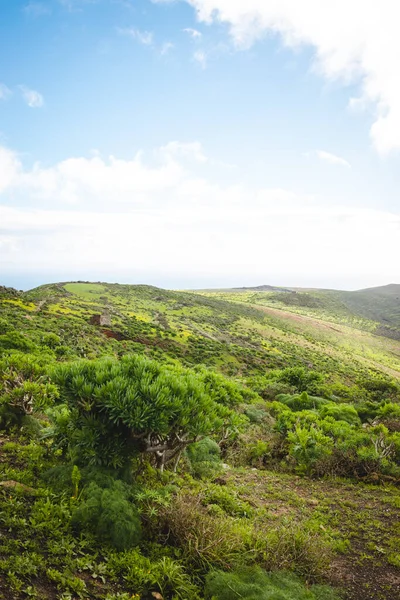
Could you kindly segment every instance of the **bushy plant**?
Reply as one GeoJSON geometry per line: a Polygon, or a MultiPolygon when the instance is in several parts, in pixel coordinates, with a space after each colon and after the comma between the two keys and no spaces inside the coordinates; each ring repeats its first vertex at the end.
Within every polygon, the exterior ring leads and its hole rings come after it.
{"type": "Polygon", "coordinates": [[[113,482],[111,486],[103,488],[93,482],[88,486],[84,493],[84,498],[72,513],[72,523],[76,528],[91,531],[101,540],[110,543],[119,550],[124,550],[136,545],[139,541],[141,533],[140,520],[137,510],[129,500],[126,485],[118,480],[113,482]]]}
{"type": "Polygon", "coordinates": [[[306,391],[312,394],[318,394],[319,389],[324,381],[323,375],[315,371],[307,369],[303,367],[288,367],[277,374],[277,381],[290,385],[295,391],[300,392],[306,391]]]}
{"type": "Polygon", "coordinates": [[[62,397],[70,411],[70,427],[59,432],[63,438],[69,433],[69,444],[78,462],[108,466],[116,468],[128,463],[135,454],[144,453],[153,458],[161,471],[166,463],[174,462],[176,467],[183,450],[189,445],[212,433],[227,439],[241,422],[240,416],[217,399],[213,399],[211,391],[206,387],[201,377],[192,371],[176,366],[166,366],[139,356],[127,356],[120,360],[86,361],[60,367],[55,372],[55,378],[59,385],[62,397]]]}
{"type": "Polygon", "coordinates": [[[329,403],[329,401],[325,399],[314,396],[309,395],[305,390],[300,394],[291,395],[289,394],[282,394],[277,397],[277,401],[284,404],[294,412],[306,410],[318,410],[323,406],[329,403]]]}
{"type": "Polygon", "coordinates": [[[231,488],[227,488],[216,485],[209,485],[205,491],[203,497],[203,503],[207,505],[210,504],[216,505],[223,509],[226,514],[236,517],[249,517],[252,513],[252,508],[248,503],[240,499],[237,495],[231,488]]]}
{"type": "Polygon", "coordinates": [[[250,523],[234,520],[223,514],[213,517],[202,504],[200,499],[192,495],[186,494],[179,494],[171,505],[163,511],[164,528],[169,531],[171,541],[183,550],[186,560],[198,569],[206,570],[213,566],[225,568],[253,554],[252,543],[252,529],[250,523]]]}
{"type": "Polygon", "coordinates": [[[187,455],[192,472],[195,477],[204,478],[209,478],[218,474],[222,468],[222,464],[220,456],[221,452],[220,448],[216,442],[209,438],[205,438],[202,440],[187,447],[187,455]]]}
{"type": "Polygon", "coordinates": [[[53,404],[58,397],[58,388],[47,379],[45,368],[36,357],[16,353],[9,356],[3,357],[0,361],[0,427],[7,428],[13,425],[21,426],[23,418],[36,412],[41,412],[53,404]]]}
{"type": "Polygon", "coordinates": [[[354,426],[360,426],[361,422],[356,409],[352,406],[348,404],[337,404],[330,402],[320,407],[319,413],[322,418],[331,417],[336,420],[344,421],[354,426]]]}
{"type": "Polygon", "coordinates": [[[294,459],[300,472],[304,472],[310,474],[314,465],[319,461],[331,454],[333,446],[333,440],[325,435],[316,427],[303,427],[299,425],[293,431],[288,433],[289,451],[288,456],[294,459]]]}
{"type": "MultiPolygon", "coordinates": [[[[161,593],[163,597],[179,600],[199,600],[199,590],[186,572],[182,563],[178,561],[166,556],[153,560],[142,555],[139,550],[135,549],[123,553],[113,554],[109,557],[108,566],[112,573],[122,577],[127,583],[130,586],[138,592],[146,594],[153,590],[161,593]]],[[[153,592],[152,597],[157,597],[153,592]]]]}

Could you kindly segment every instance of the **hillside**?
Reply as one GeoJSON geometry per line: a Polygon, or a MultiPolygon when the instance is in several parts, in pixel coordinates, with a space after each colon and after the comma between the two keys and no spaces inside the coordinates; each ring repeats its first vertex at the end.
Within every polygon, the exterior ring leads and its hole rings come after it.
{"type": "Polygon", "coordinates": [[[229,290],[208,290],[206,295],[229,298],[236,301],[281,308],[285,310],[319,318],[336,323],[347,323],[353,327],[370,331],[377,335],[400,340],[400,284],[391,284],[386,286],[350,292],[346,291],[293,288],[278,288],[266,285],[252,288],[240,288],[229,290]]]}
{"type": "Polygon", "coordinates": [[[107,600],[232,600],[237,597],[318,600],[399,600],[400,562],[400,341],[396,339],[398,286],[353,292],[269,288],[188,292],[163,290],[152,286],[78,282],[49,284],[24,293],[0,286],[0,598],[20,600],[27,597],[66,600],[88,598],[107,600]]]}

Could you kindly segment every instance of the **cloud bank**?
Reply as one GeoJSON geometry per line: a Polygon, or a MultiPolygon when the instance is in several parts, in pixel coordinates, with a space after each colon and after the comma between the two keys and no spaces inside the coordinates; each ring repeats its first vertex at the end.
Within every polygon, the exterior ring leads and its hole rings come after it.
{"type": "Polygon", "coordinates": [[[98,156],[69,158],[49,167],[38,165],[26,169],[16,153],[6,148],[0,148],[0,236],[1,276],[29,272],[59,274],[67,272],[75,278],[112,278],[128,281],[139,280],[159,282],[161,276],[172,285],[191,281],[191,285],[230,285],[272,283],[292,285],[331,285],[360,287],[399,279],[398,260],[400,249],[400,216],[388,212],[342,206],[338,203],[322,207],[318,200],[297,194],[290,190],[254,188],[242,185],[218,185],[208,174],[209,161],[199,143],[181,143],[174,141],[159,149],[146,161],[140,152],[131,159],[98,156]]]}

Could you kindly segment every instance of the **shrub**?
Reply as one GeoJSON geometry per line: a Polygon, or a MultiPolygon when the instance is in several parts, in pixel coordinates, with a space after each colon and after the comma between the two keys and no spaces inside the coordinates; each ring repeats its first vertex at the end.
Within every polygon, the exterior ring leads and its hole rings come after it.
{"type": "Polygon", "coordinates": [[[76,528],[89,530],[100,539],[111,544],[118,549],[122,550],[130,548],[139,542],[141,532],[139,515],[136,509],[127,499],[126,485],[119,481],[114,481],[110,487],[102,488],[93,482],[85,489],[84,499],[72,513],[72,523],[76,528]]]}
{"type": "Polygon", "coordinates": [[[310,474],[315,463],[331,454],[333,446],[333,442],[331,438],[323,434],[321,430],[314,426],[306,427],[298,425],[293,432],[288,432],[289,449],[288,456],[294,459],[300,472],[310,474]]]}
{"type": "Polygon", "coordinates": [[[11,350],[18,350],[24,352],[29,352],[34,350],[35,344],[30,340],[26,336],[20,332],[16,331],[12,331],[7,333],[0,335],[0,349],[11,350]]]}
{"type": "Polygon", "coordinates": [[[319,412],[322,418],[331,417],[336,420],[344,421],[354,426],[360,426],[361,422],[356,409],[352,406],[348,404],[342,404],[328,403],[321,407],[319,412]]]}
{"type": "Polygon", "coordinates": [[[260,423],[264,420],[269,417],[268,413],[262,408],[260,408],[251,405],[246,407],[244,413],[250,421],[252,423],[260,423]]]}
{"type": "Polygon", "coordinates": [[[220,448],[216,442],[209,438],[204,438],[203,440],[191,445],[187,449],[187,455],[193,475],[200,478],[210,478],[215,476],[222,470],[222,463],[220,457],[220,448]]]}
{"type": "Polygon", "coordinates": [[[266,527],[262,521],[255,524],[252,544],[255,561],[268,570],[290,570],[310,581],[319,581],[325,574],[332,559],[332,548],[319,533],[304,524],[288,521],[275,527],[266,527]]]}
{"type": "Polygon", "coordinates": [[[58,395],[58,391],[55,385],[47,381],[44,368],[36,358],[17,353],[0,360],[0,427],[7,428],[13,425],[21,426],[24,416],[43,411],[53,404],[58,395]]]}
{"type": "Polygon", "coordinates": [[[153,590],[159,590],[164,597],[171,597],[177,600],[199,600],[199,590],[193,583],[180,562],[169,557],[164,556],[156,560],[152,560],[142,555],[138,550],[134,549],[123,553],[113,554],[109,557],[108,566],[111,573],[122,577],[135,591],[146,594],[153,590]]]}
{"type": "Polygon", "coordinates": [[[270,445],[267,441],[258,440],[257,441],[248,445],[247,450],[247,460],[250,465],[259,467],[263,466],[264,462],[270,457],[271,452],[270,445]]]}
{"type": "Polygon", "coordinates": [[[211,516],[202,504],[200,499],[188,494],[180,494],[171,505],[163,511],[164,527],[169,531],[172,542],[182,549],[187,560],[195,567],[202,570],[207,570],[211,567],[218,567],[227,568],[237,561],[244,560],[246,556],[253,554],[252,545],[252,528],[248,522],[235,521],[224,515],[216,517],[211,516]]]}
{"type": "Polygon", "coordinates": [[[221,487],[217,485],[210,485],[206,490],[204,494],[203,503],[216,505],[223,509],[226,514],[236,517],[249,517],[252,513],[252,508],[247,502],[240,500],[231,488],[221,487]]]}
{"type": "Polygon", "coordinates": [[[305,391],[300,394],[294,395],[282,394],[276,397],[278,401],[284,404],[294,412],[306,410],[314,410],[319,409],[324,405],[329,403],[329,401],[325,399],[309,395],[306,391],[305,391]]]}
{"type": "Polygon", "coordinates": [[[161,471],[166,463],[174,462],[176,467],[182,452],[187,446],[212,433],[227,438],[234,432],[241,421],[239,415],[213,398],[200,377],[192,371],[176,366],[166,366],[139,356],[128,356],[119,360],[85,361],[57,368],[55,374],[63,399],[70,410],[71,426],[70,447],[74,450],[77,462],[116,467],[128,464],[134,455],[141,452],[153,457],[161,471]]]}
{"type": "Polygon", "coordinates": [[[300,392],[306,391],[312,394],[317,394],[321,385],[325,378],[319,373],[312,370],[308,370],[303,367],[292,367],[281,370],[277,377],[277,381],[285,383],[289,385],[297,391],[300,392]]]}

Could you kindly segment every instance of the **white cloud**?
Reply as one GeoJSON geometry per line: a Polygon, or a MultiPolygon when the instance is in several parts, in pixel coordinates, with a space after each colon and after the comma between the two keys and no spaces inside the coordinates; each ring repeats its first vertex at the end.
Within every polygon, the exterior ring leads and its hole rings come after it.
{"type": "Polygon", "coordinates": [[[399,7],[398,0],[369,1],[359,0],[337,0],[333,2],[315,0],[185,0],[197,10],[198,19],[207,23],[215,21],[229,23],[234,42],[240,47],[246,48],[268,33],[279,34],[287,47],[310,46],[315,50],[315,68],[325,78],[360,84],[360,103],[373,104],[377,113],[370,134],[378,153],[384,154],[400,148],[400,78],[397,59],[400,55],[400,37],[398,33],[399,7]]]}
{"type": "Polygon", "coordinates": [[[72,204],[91,203],[99,205],[106,203],[142,203],[146,196],[167,190],[177,185],[182,177],[182,168],[176,161],[170,160],[157,167],[150,167],[143,164],[140,153],[133,160],[120,160],[110,156],[107,160],[97,156],[90,158],[69,158],[50,168],[43,168],[38,164],[29,172],[21,174],[17,183],[19,187],[29,190],[36,198],[44,200],[59,200],[72,204]]]}
{"type": "Polygon", "coordinates": [[[202,37],[202,33],[196,29],[192,28],[186,28],[182,30],[184,32],[191,36],[194,39],[201,39],[202,37]]]}
{"type": "Polygon", "coordinates": [[[334,154],[322,150],[318,150],[317,155],[319,159],[333,165],[337,165],[342,166],[347,168],[351,168],[351,166],[349,162],[343,158],[334,154]]]}
{"type": "Polygon", "coordinates": [[[12,93],[10,89],[4,84],[0,83],[0,100],[7,100],[10,96],[12,93]]]}
{"type": "Polygon", "coordinates": [[[134,39],[140,43],[148,46],[152,45],[154,40],[154,36],[153,32],[145,31],[140,30],[136,28],[118,28],[117,32],[122,35],[126,35],[134,39]]]}
{"type": "Polygon", "coordinates": [[[16,153],[6,148],[0,146],[0,194],[8,188],[12,186],[16,181],[21,172],[21,165],[16,153]]]}
{"type": "Polygon", "coordinates": [[[139,153],[131,160],[97,156],[69,158],[47,168],[37,165],[30,169],[23,168],[15,152],[0,148],[0,245],[2,273],[46,272],[54,274],[68,272],[79,276],[125,279],[139,270],[151,282],[189,279],[212,282],[230,281],[232,285],[269,282],[290,285],[343,285],[344,280],[355,287],[400,279],[397,257],[400,253],[400,216],[389,212],[333,204],[321,206],[317,200],[285,189],[256,189],[242,185],[221,185],[198,173],[199,165],[204,172],[208,164],[200,144],[172,142],[158,150],[149,165],[139,153]]]}
{"type": "Polygon", "coordinates": [[[160,52],[161,55],[164,56],[168,54],[175,46],[172,42],[165,42],[162,46],[160,52]]]}
{"type": "Polygon", "coordinates": [[[43,107],[44,103],[44,99],[42,95],[37,91],[29,88],[23,85],[22,84],[19,88],[22,94],[24,100],[27,105],[32,108],[39,108],[43,107]]]}
{"type": "Polygon", "coordinates": [[[201,67],[203,69],[207,68],[207,55],[203,50],[199,50],[194,53],[193,56],[194,61],[198,63],[201,67]]]}

